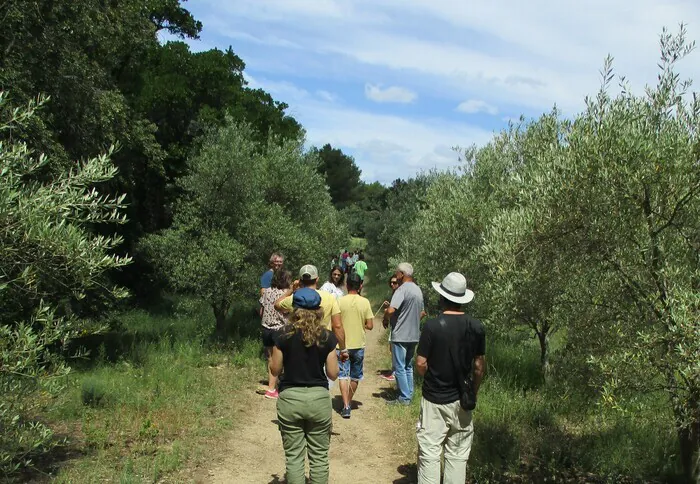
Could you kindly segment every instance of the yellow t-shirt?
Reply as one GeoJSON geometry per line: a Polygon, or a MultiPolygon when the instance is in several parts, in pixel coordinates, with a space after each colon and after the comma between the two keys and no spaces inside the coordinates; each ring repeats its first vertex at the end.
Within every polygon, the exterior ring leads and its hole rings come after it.
{"type": "Polygon", "coordinates": [[[369,300],[357,294],[349,294],[342,297],[338,300],[345,334],[346,347],[349,349],[359,349],[366,347],[365,325],[365,321],[374,317],[369,300]]]}
{"type": "MultiPolygon", "coordinates": [[[[320,290],[316,290],[321,298],[321,307],[323,310],[323,323],[329,331],[331,328],[331,317],[341,313],[336,296],[324,290],[320,290]]],[[[280,302],[281,309],[285,312],[291,312],[293,309],[293,295],[285,298],[280,302]]]]}

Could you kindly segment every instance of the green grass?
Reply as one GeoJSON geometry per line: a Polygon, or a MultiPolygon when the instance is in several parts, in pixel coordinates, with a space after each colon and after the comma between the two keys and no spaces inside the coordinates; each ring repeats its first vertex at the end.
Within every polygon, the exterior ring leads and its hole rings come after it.
{"type": "Polygon", "coordinates": [[[474,477],[481,480],[501,475],[517,475],[523,473],[538,479],[585,475],[589,473],[614,482],[624,477],[637,480],[668,479],[678,471],[672,420],[666,408],[660,406],[656,396],[649,395],[643,414],[632,416],[598,405],[595,400],[555,382],[546,384],[540,376],[537,343],[531,340],[495,339],[487,350],[488,376],[480,393],[478,408],[475,414],[475,443],[471,459],[471,467],[474,477]]]}
{"type": "Polygon", "coordinates": [[[46,462],[43,469],[59,483],[118,482],[156,482],[211,458],[210,449],[235,425],[236,399],[243,386],[259,379],[264,373],[265,365],[260,356],[260,346],[255,336],[258,322],[244,317],[248,312],[242,307],[231,319],[240,323],[232,329],[243,336],[236,344],[213,343],[209,337],[214,323],[209,308],[193,301],[183,300],[164,313],[154,315],[143,311],[131,311],[118,316],[121,341],[102,341],[90,360],[81,362],[70,377],[66,391],[47,408],[46,418],[60,434],[68,438],[63,457],[46,462]]]}
{"type": "MultiPolygon", "coordinates": [[[[474,413],[475,437],[469,462],[470,480],[478,482],[539,482],[570,479],[599,482],[652,481],[665,482],[677,480],[681,474],[671,410],[662,395],[648,395],[641,397],[641,411],[632,415],[601,406],[580,388],[570,388],[556,381],[556,375],[546,384],[540,372],[538,341],[521,335],[506,337],[487,336],[487,375],[480,391],[477,409],[474,413]]],[[[403,434],[397,439],[407,461],[415,462],[416,455],[415,424],[418,418],[422,378],[415,374],[416,394],[412,406],[387,409],[389,416],[399,422],[403,434]]],[[[369,283],[364,293],[374,302],[380,302],[386,289],[383,281],[369,283]]],[[[561,341],[552,341],[552,359],[555,364],[561,341]]],[[[391,365],[387,351],[386,364],[391,365]]]]}
{"type": "Polygon", "coordinates": [[[367,240],[364,238],[355,237],[351,237],[347,248],[349,251],[353,251],[353,252],[359,249],[360,250],[365,251],[367,247],[367,240]]]}

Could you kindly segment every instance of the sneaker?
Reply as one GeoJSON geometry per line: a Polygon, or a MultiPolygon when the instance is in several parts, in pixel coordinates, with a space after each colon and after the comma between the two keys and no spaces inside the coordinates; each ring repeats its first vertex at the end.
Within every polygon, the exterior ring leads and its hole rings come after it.
{"type": "Polygon", "coordinates": [[[344,407],[341,412],[341,417],[347,419],[349,419],[351,416],[351,408],[349,407],[344,407]]]}
{"type": "Polygon", "coordinates": [[[275,388],[275,390],[267,390],[264,395],[265,398],[270,399],[277,399],[279,396],[278,392],[275,388]]]}
{"type": "Polygon", "coordinates": [[[393,373],[392,374],[386,375],[384,374],[380,375],[381,378],[385,380],[390,382],[394,382],[395,381],[395,377],[393,373]]]}

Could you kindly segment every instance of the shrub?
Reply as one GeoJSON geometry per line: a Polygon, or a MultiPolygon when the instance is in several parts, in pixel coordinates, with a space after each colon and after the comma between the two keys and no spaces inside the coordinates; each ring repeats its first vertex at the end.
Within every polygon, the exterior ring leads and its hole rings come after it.
{"type": "Polygon", "coordinates": [[[91,407],[99,407],[105,404],[107,400],[107,391],[103,382],[93,378],[88,378],[82,382],[81,389],[81,400],[83,405],[91,407]]]}
{"type": "MultiPolygon", "coordinates": [[[[126,220],[120,213],[123,198],[101,195],[95,185],[113,178],[117,172],[106,155],[84,161],[67,172],[62,172],[43,155],[35,156],[24,143],[8,136],[9,142],[0,142],[0,307],[4,309],[0,313],[0,474],[10,474],[32,463],[34,457],[50,450],[56,443],[51,430],[33,418],[45,395],[59,391],[68,368],[60,357],[60,351],[71,338],[97,331],[99,327],[79,317],[86,302],[123,297],[126,293],[118,288],[105,289],[104,272],[129,263],[131,259],[108,254],[122,240],[118,237],[107,237],[90,233],[87,227],[102,223],[121,223],[126,220]],[[55,177],[48,176],[52,172],[59,172],[55,177]]],[[[25,108],[13,110],[8,119],[0,120],[0,136],[33,118],[35,109],[45,101],[41,99],[25,108]]],[[[8,96],[0,92],[0,113],[8,113],[3,107],[8,96]]]]}

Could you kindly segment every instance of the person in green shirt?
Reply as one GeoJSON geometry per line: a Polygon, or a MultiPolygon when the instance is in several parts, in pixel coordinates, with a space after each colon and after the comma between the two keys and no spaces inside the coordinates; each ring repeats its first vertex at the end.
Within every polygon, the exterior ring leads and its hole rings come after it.
{"type": "Polygon", "coordinates": [[[361,280],[364,281],[364,279],[365,273],[368,267],[365,261],[364,260],[364,254],[360,254],[359,256],[359,260],[355,263],[354,267],[354,271],[358,274],[361,280]]]}

